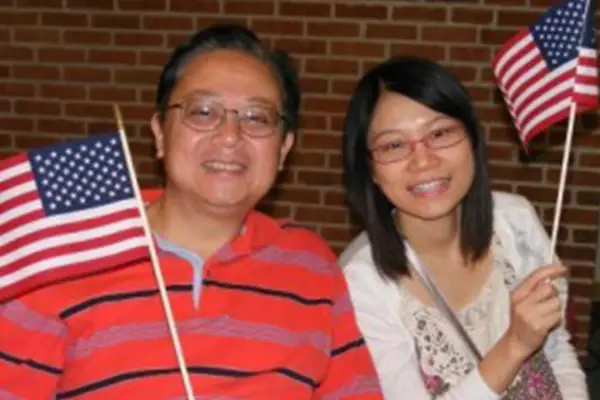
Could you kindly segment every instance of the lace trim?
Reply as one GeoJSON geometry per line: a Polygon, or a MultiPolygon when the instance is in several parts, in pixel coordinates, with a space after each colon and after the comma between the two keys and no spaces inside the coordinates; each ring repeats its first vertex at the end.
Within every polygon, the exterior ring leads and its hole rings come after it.
{"type": "MultiPolygon", "coordinates": [[[[426,386],[433,398],[443,395],[451,386],[459,382],[476,366],[470,357],[464,355],[470,354],[463,341],[455,332],[451,324],[437,307],[424,304],[404,287],[399,286],[404,321],[413,335],[417,354],[420,361],[420,369],[426,386]]],[[[459,320],[476,345],[480,350],[489,348],[492,340],[488,332],[489,318],[495,306],[494,301],[496,293],[512,286],[516,280],[516,273],[513,267],[501,257],[502,247],[498,239],[494,236],[492,243],[492,252],[494,267],[478,296],[456,313],[459,320]]]]}

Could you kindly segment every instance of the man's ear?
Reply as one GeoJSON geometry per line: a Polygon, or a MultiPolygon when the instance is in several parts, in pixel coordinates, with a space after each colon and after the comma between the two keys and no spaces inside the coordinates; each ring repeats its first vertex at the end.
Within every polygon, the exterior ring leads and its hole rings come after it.
{"type": "Polygon", "coordinates": [[[151,121],[151,127],[155,140],[156,157],[161,160],[164,156],[164,133],[162,129],[162,125],[160,119],[159,113],[157,112],[152,116],[151,121]]]}
{"type": "Polygon", "coordinates": [[[295,133],[290,131],[286,133],[281,145],[278,170],[282,171],[287,157],[294,144],[295,140],[295,133]]]}

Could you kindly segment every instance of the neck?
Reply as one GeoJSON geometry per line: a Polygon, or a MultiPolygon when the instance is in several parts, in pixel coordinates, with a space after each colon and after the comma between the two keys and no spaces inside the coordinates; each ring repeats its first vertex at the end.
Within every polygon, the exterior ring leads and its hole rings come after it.
{"type": "Polygon", "coordinates": [[[461,257],[460,240],[460,214],[459,210],[443,218],[435,220],[425,220],[401,214],[398,209],[396,217],[396,223],[403,235],[420,257],[431,259],[446,259],[453,258],[457,256],[461,257]]]}
{"type": "Polygon", "coordinates": [[[205,259],[211,256],[224,245],[235,237],[241,230],[247,213],[233,212],[223,212],[219,213],[199,206],[199,201],[184,195],[177,191],[166,189],[163,195],[148,208],[148,216],[152,231],[169,241],[194,252],[205,259]]]}

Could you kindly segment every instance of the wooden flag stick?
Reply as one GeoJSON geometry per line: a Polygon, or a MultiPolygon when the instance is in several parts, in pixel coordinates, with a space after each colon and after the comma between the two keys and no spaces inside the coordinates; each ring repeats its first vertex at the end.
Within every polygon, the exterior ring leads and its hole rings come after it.
{"type": "Polygon", "coordinates": [[[188,400],[194,400],[194,396],[182,349],[164,281],[158,258],[156,249],[149,224],[136,175],[126,135],[122,116],[118,104],[113,105],[119,133],[130,178],[138,205],[138,208],[142,219],[144,231],[148,242],[151,260],[159,291],[173,344],[188,400]]]}
{"type": "Polygon", "coordinates": [[[563,206],[563,200],[567,174],[569,166],[569,161],[572,144],[572,139],[574,131],[574,126],[577,104],[573,101],[570,107],[570,112],[563,154],[559,183],[555,208],[551,240],[551,244],[549,257],[551,262],[554,260],[554,256],[558,233],[560,225],[560,219],[563,206]]]}

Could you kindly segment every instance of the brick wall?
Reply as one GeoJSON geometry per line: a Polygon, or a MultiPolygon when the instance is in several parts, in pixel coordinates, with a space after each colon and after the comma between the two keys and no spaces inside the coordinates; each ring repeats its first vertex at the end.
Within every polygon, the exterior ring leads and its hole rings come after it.
{"type": "MultiPolygon", "coordinates": [[[[291,217],[316,229],[338,250],[354,235],[341,188],[340,128],[348,97],[359,74],[388,55],[409,53],[429,56],[451,67],[471,90],[489,142],[490,168],[495,187],[527,195],[536,205],[550,228],[560,164],[564,124],[540,140],[544,148],[524,158],[503,104],[491,80],[490,59],[496,47],[522,27],[532,22],[553,0],[358,1],[322,1],[136,0],[0,0],[0,155],[115,127],[111,105],[116,101],[122,108],[141,180],[146,185],[158,183],[148,124],[159,70],[170,48],[193,30],[221,20],[248,24],[274,45],[292,51],[301,70],[304,93],[302,129],[288,169],[276,191],[265,203],[275,213],[291,217]]],[[[579,348],[584,348],[592,284],[600,189],[600,138],[597,115],[590,113],[578,120],[558,252],[573,269],[572,290],[577,314],[576,341],[579,348]]]]}

